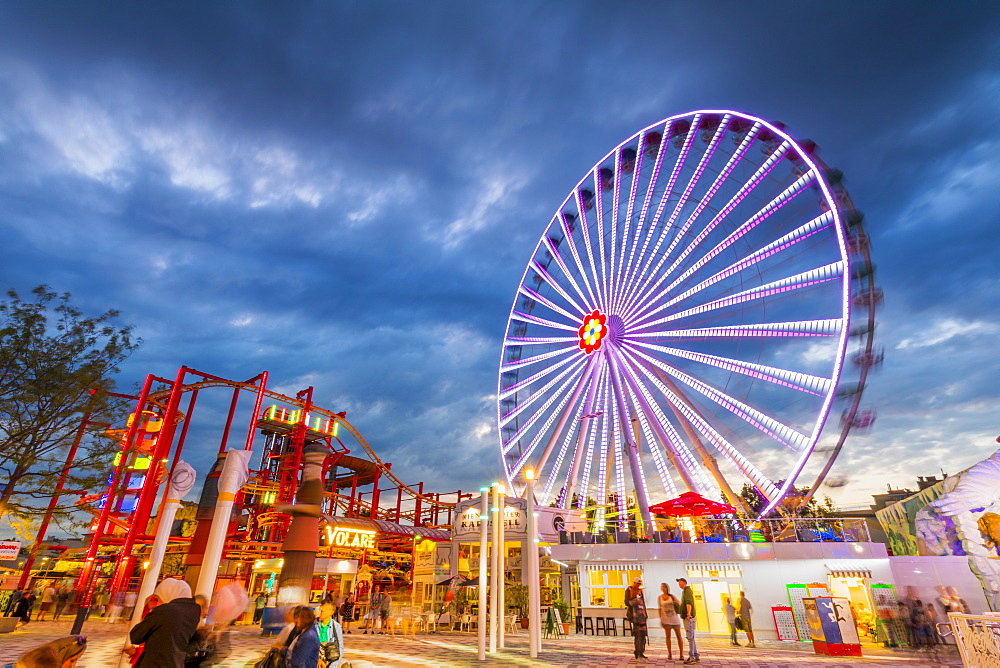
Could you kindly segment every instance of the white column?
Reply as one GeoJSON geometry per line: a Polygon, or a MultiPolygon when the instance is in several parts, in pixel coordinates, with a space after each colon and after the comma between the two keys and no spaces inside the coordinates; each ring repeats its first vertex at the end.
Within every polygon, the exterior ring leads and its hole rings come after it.
{"type": "Polygon", "coordinates": [[[498,628],[498,645],[502,650],[505,646],[505,618],[506,614],[505,597],[505,560],[506,556],[505,541],[505,526],[506,492],[502,484],[499,488],[499,512],[497,516],[499,537],[496,543],[498,570],[498,577],[499,587],[496,595],[499,600],[499,611],[497,620],[498,628]]]}
{"type": "Polygon", "coordinates": [[[251,451],[230,449],[227,454],[220,476],[218,486],[218,500],[214,513],[212,523],[203,558],[203,562],[195,592],[211,600],[223,550],[235,496],[246,482],[248,478],[248,467],[251,451]]]}
{"type": "Polygon", "coordinates": [[[499,489],[498,483],[494,483],[491,487],[491,499],[490,516],[492,524],[492,538],[491,542],[492,552],[492,561],[490,577],[490,593],[489,650],[491,654],[496,652],[498,640],[497,625],[499,599],[498,590],[502,585],[498,587],[498,574],[500,570],[498,561],[501,551],[498,547],[500,539],[500,530],[502,523],[499,489]]]}
{"type": "Polygon", "coordinates": [[[483,487],[481,490],[480,518],[479,563],[478,609],[478,657],[480,661],[485,661],[486,657],[487,619],[487,593],[489,534],[489,521],[490,517],[488,488],[483,487]]]}
{"type": "Polygon", "coordinates": [[[527,552],[524,556],[528,559],[525,565],[528,572],[529,618],[529,654],[531,658],[537,658],[541,639],[540,592],[540,569],[537,536],[538,517],[535,508],[535,498],[534,494],[535,476],[534,471],[526,471],[527,483],[526,493],[527,507],[527,552]]]}
{"type": "MultiPolygon", "coordinates": [[[[192,489],[196,476],[194,469],[184,461],[178,461],[171,475],[165,501],[161,507],[157,521],[157,529],[149,559],[149,565],[145,570],[129,625],[130,631],[141,619],[145,601],[153,592],[158,580],[166,548],[168,544],[173,521],[182,499],[192,489]]],[[[129,657],[123,654],[119,666],[130,666],[129,657]]],[[[126,646],[131,645],[126,632],[126,646]]]]}

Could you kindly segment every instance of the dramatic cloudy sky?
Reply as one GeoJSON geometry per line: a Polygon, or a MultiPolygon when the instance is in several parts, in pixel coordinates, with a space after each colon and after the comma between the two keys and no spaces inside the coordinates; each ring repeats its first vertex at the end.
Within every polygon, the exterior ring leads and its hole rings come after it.
{"type": "Polygon", "coordinates": [[[513,294],[535,242],[555,208],[595,161],[635,131],[666,116],[698,108],[734,108],[786,123],[791,134],[816,140],[827,163],[843,170],[854,201],[865,213],[884,301],[877,334],[887,361],[871,379],[865,402],[880,413],[874,430],[850,440],[834,472],[850,481],[832,493],[850,506],[886,485],[913,486],[915,476],[964,469],[996,448],[1000,317],[1000,12],[994,3],[849,3],[845,11],[828,11],[835,3],[582,2],[128,3],[4,2],[0,6],[0,285],[26,292],[41,282],[70,293],[90,313],[116,307],[145,341],[118,379],[126,388],[148,372],[171,376],[182,363],[231,379],[270,370],[274,387],[292,392],[313,384],[318,404],[342,411],[403,477],[438,489],[473,488],[499,474],[494,398],[500,345],[513,294]]]}

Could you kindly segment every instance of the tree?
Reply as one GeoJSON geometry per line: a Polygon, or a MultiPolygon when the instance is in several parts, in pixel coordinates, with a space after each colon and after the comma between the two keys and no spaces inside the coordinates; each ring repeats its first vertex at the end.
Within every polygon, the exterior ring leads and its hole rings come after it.
{"type": "MultiPolygon", "coordinates": [[[[112,309],[96,317],[87,317],[71,304],[69,293],[59,295],[43,284],[32,290],[32,299],[23,301],[14,289],[7,293],[8,301],[0,303],[0,490],[0,518],[25,520],[41,516],[47,509],[41,500],[50,498],[63,471],[67,469],[67,454],[84,419],[88,420],[85,437],[69,470],[65,488],[94,494],[104,486],[116,443],[101,436],[105,425],[119,421],[127,404],[107,394],[115,389],[111,376],[142,341],[132,337],[131,327],[114,324],[120,314],[112,309]]],[[[71,498],[56,508],[54,519],[61,523],[70,518],[73,507],[71,498]]]]}
{"type": "MultiPolygon", "coordinates": [[[[798,488],[793,486],[784,498],[766,517],[772,518],[785,517],[833,517],[838,511],[833,500],[828,496],[824,496],[822,503],[814,497],[806,503],[802,502],[808,492],[808,488],[798,488]]],[[[739,496],[744,500],[747,508],[756,518],[766,505],[766,499],[753,486],[745,482],[739,496]]],[[[780,481],[776,484],[780,487],[784,481],[780,481]]]]}

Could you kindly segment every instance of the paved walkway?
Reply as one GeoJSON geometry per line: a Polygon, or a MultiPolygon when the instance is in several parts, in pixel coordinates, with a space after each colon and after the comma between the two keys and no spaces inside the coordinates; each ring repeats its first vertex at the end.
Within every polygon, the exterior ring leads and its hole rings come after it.
{"type": "MultiPolygon", "coordinates": [[[[632,638],[571,635],[561,640],[544,640],[539,659],[529,659],[527,633],[521,631],[508,637],[506,648],[482,664],[477,659],[477,636],[469,633],[419,634],[416,640],[354,633],[345,637],[346,653],[358,668],[404,667],[427,668],[474,666],[500,667],[543,666],[555,668],[623,667],[637,665],[632,656],[632,638]]],[[[787,668],[813,665],[828,668],[846,668],[856,666],[925,666],[961,668],[962,664],[954,647],[943,647],[934,651],[891,650],[869,644],[864,647],[864,657],[821,657],[813,654],[811,644],[759,640],[757,649],[728,646],[728,638],[706,638],[698,639],[703,666],[723,668],[787,668]]],[[[124,637],[124,625],[93,620],[85,625],[83,632],[89,639],[88,648],[78,666],[82,668],[112,668],[116,665],[124,637]]],[[[71,622],[33,622],[22,630],[0,636],[0,666],[11,663],[26,650],[69,633],[71,622]]],[[[241,668],[253,665],[266,651],[271,640],[260,637],[257,627],[240,626],[232,628],[233,653],[222,667],[241,668]]],[[[668,661],[662,640],[647,649],[648,666],[682,666],[680,660],[668,661]]]]}

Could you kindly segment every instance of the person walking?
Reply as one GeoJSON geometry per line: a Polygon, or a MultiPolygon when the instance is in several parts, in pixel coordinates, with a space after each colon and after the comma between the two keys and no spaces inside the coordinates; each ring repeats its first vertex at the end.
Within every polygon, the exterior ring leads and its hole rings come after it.
{"type": "Polygon", "coordinates": [[[14,610],[18,602],[21,598],[25,596],[24,592],[20,587],[13,592],[7,605],[3,613],[7,616],[11,616],[12,611],[14,610]]]}
{"type": "Polygon", "coordinates": [[[31,611],[36,598],[35,594],[28,592],[20,598],[15,606],[11,616],[18,618],[22,621],[16,624],[16,628],[20,628],[27,624],[31,621],[31,611]]]}
{"type": "Polygon", "coordinates": [[[316,624],[320,646],[320,665],[328,668],[339,666],[343,658],[343,646],[342,629],[336,618],[338,606],[331,602],[326,602],[321,605],[319,615],[316,624]]]}
{"type": "Polygon", "coordinates": [[[680,610],[680,602],[671,593],[669,587],[666,583],[661,583],[661,594],[658,599],[658,605],[660,622],[665,631],[665,638],[668,651],[668,660],[673,660],[671,633],[675,634],[678,648],[678,657],[683,659],[683,642],[681,634],[681,625],[682,621],[678,611],[680,610]]]}
{"type": "Polygon", "coordinates": [[[725,602],[724,609],[727,621],[730,631],[731,646],[740,646],[737,640],[737,626],[736,622],[737,612],[729,596],[725,596],[724,599],[725,602]]]}
{"type": "Polygon", "coordinates": [[[746,597],[744,592],[740,590],[740,597],[738,609],[740,624],[747,635],[748,644],[747,647],[752,648],[756,648],[754,634],[752,626],[752,606],[750,602],[746,597]]]}
{"type": "Polygon", "coordinates": [[[686,578],[678,578],[676,581],[682,589],[681,610],[680,614],[685,626],[688,643],[688,648],[689,657],[683,662],[687,665],[700,663],[700,656],[698,652],[695,638],[696,620],[696,616],[693,592],[689,586],[686,578]]]}
{"type": "Polygon", "coordinates": [[[130,641],[133,645],[145,644],[144,650],[135,665],[142,668],[180,668],[184,666],[187,647],[197,631],[200,622],[201,608],[192,597],[190,587],[186,582],[171,578],[167,578],[159,583],[153,592],[160,603],[128,633],[130,641]]]}
{"type": "Polygon", "coordinates": [[[260,623],[262,618],[267,599],[261,591],[254,600],[254,606],[253,623],[256,624],[260,623]]]}
{"type": "Polygon", "coordinates": [[[58,590],[56,595],[54,611],[53,617],[53,621],[59,621],[62,614],[69,600],[69,591],[65,586],[61,586],[58,590]]]}
{"type": "Polygon", "coordinates": [[[56,598],[57,592],[51,582],[43,591],[40,607],[36,617],[36,621],[45,621],[45,615],[52,608],[56,598]]]}
{"type": "Polygon", "coordinates": [[[648,658],[644,654],[648,632],[648,614],[644,599],[641,580],[637,577],[632,585],[626,589],[626,605],[631,615],[632,631],[634,639],[634,656],[637,661],[644,661],[648,658]]]}
{"type": "Polygon", "coordinates": [[[320,643],[315,614],[310,607],[301,606],[296,609],[295,618],[295,625],[298,633],[286,650],[286,658],[291,668],[315,668],[318,664],[320,656],[320,643]]]}

